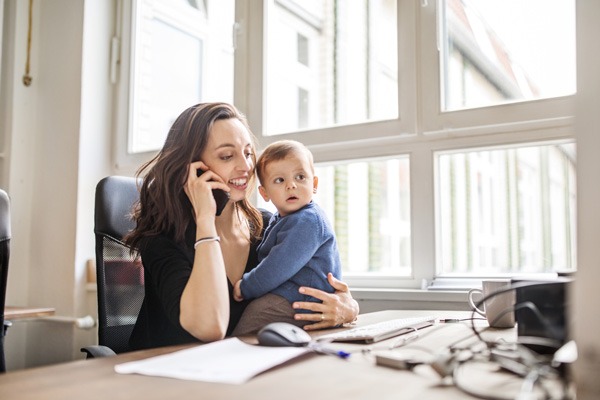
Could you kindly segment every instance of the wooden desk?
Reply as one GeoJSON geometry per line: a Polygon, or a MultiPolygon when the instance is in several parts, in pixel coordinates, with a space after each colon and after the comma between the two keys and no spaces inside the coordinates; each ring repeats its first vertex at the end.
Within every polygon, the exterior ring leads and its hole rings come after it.
{"type": "MultiPolygon", "coordinates": [[[[114,372],[114,364],[141,359],[182,349],[191,346],[179,346],[128,353],[106,358],[76,361],[52,366],[9,372],[0,376],[0,399],[104,399],[108,396],[126,399],[262,399],[320,399],[327,398],[348,400],[357,399],[442,399],[446,400],[472,398],[439,377],[430,366],[424,365],[411,371],[403,371],[375,365],[374,353],[364,354],[360,352],[368,345],[332,344],[353,354],[348,360],[326,355],[309,354],[258,375],[245,384],[239,385],[219,384],[135,375],[121,375],[114,372]]],[[[469,335],[470,326],[465,323],[453,323],[427,328],[420,333],[420,338],[413,342],[426,349],[437,351],[469,335]]],[[[442,318],[468,318],[472,313],[440,311],[383,311],[359,316],[357,324],[362,325],[394,318],[433,314],[442,318]]],[[[514,329],[485,332],[509,340],[513,340],[517,337],[514,329]]],[[[394,338],[372,345],[372,351],[389,347],[398,338],[394,338]]],[[[329,332],[322,331],[314,336],[329,332]]]]}
{"type": "Polygon", "coordinates": [[[44,308],[36,307],[22,307],[6,306],[4,310],[5,320],[13,320],[34,318],[38,318],[42,317],[51,316],[55,314],[55,309],[51,308],[43,307],[44,308]]]}

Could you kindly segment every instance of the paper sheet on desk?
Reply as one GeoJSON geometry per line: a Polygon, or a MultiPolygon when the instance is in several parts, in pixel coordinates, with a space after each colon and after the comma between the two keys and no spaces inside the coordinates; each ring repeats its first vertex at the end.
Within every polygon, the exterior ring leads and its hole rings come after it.
{"type": "Polygon", "coordinates": [[[261,372],[290,360],[309,351],[306,347],[266,347],[247,344],[236,338],[231,338],[224,340],[142,360],[115,365],[115,372],[123,374],[131,374],[135,373],[144,375],[166,377],[188,380],[237,384],[242,384],[261,372]]]}

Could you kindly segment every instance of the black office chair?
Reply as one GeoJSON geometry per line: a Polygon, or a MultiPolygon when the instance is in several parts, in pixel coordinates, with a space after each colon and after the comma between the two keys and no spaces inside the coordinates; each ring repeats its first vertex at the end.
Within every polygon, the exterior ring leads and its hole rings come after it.
{"type": "Polygon", "coordinates": [[[144,277],[142,263],[132,257],[130,250],[122,241],[123,237],[136,226],[130,217],[133,205],[139,200],[139,194],[136,179],[119,176],[110,176],[101,180],[96,187],[95,204],[95,226],[97,291],[98,299],[98,330],[99,346],[86,346],[80,350],[87,354],[87,358],[103,357],[129,351],[129,339],[144,298],[144,277]]]}
{"type": "Polygon", "coordinates": [[[7,329],[11,325],[10,321],[5,321],[4,311],[5,307],[5,302],[8,274],[10,242],[11,236],[10,211],[10,201],[6,192],[0,189],[0,374],[6,371],[4,348],[4,339],[7,329]]]}

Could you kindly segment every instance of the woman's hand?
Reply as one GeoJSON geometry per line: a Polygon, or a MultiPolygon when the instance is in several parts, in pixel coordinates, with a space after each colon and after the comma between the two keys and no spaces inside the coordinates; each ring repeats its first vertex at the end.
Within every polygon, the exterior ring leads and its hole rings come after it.
{"type": "Polygon", "coordinates": [[[328,293],[314,288],[302,287],[299,290],[300,293],[314,297],[322,301],[322,303],[310,302],[297,302],[293,303],[293,308],[313,311],[313,313],[299,313],[294,315],[296,320],[312,321],[316,322],[303,327],[307,330],[315,330],[337,326],[346,323],[353,322],[356,318],[359,312],[359,307],[357,302],[353,298],[347,284],[337,279],[330,272],[328,275],[328,281],[335,290],[335,293],[328,293]]]}
{"type": "Polygon", "coordinates": [[[214,218],[216,211],[216,203],[211,189],[222,189],[228,192],[229,188],[218,175],[208,169],[207,165],[200,161],[190,163],[188,171],[188,176],[184,186],[184,190],[190,201],[193,207],[197,221],[201,215],[211,214],[214,218]],[[205,172],[198,176],[199,169],[205,172]]]}

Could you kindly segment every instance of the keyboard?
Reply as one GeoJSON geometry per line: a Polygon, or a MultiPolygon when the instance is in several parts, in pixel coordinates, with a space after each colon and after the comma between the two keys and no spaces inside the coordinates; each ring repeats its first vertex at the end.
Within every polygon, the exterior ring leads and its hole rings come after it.
{"type": "Polygon", "coordinates": [[[320,336],[315,340],[320,341],[325,341],[374,343],[396,336],[416,331],[425,327],[433,325],[436,321],[436,317],[432,316],[425,316],[421,317],[410,317],[390,320],[350,329],[320,336]]]}

